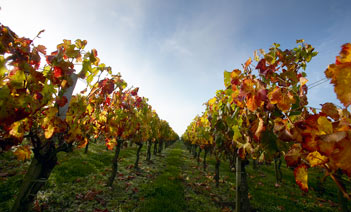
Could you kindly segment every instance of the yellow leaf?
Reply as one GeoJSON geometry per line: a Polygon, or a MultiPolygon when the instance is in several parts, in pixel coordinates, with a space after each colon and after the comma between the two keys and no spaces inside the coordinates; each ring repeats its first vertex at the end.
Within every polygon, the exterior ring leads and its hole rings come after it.
{"type": "Polygon", "coordinates": [[[11,126],[11,129],[9,133],[10,135],[15,137],[15,138],[19,139],[23,138],[24,133],[24,129],[23,129],[21,121],[16,121],[18,122],[14,122],[11,126]]]}
{"type": "Polygon", "coordinates": [[[332,123],[327,119],[328,118],[324,116],[320,116],[317,121],[318,125],[319,134],[321,135],[332,134],[333,132],[333,128],[332,123]]]}
{"type": "Polygon", "coordinates": [[[210,99],[208,102],[209,105],[211,105],[215,104],[216,100],[215,96],[214,98],[210,99]]]}
{"type": "Polygon", "coordinates": [[[308,81],[305,77],[300,77],[300,81],[299,79],[301,86],[305,85],[308,81]]]}
{"type": "Polygon", "coordinates": [[[21,146],[19,147],[18,147],[14,153],[14,154],[17,158],[19,160],[25,161],[26,159],[30,159],[31,154],[31,150],[30,150],[29,146],[21,146]]]}
{"type": "Polygon", "coordinates": [[[254,60],[258,62],[259,61],[259,57],[257,53],[257,50],[255,50],[254,53],[254,60]]]}
{"type": "Polygon", "coordinates": [[[324,163],[328,162],[328,158],[322,155],[317,151],[315,151],[310,153],[309,153],[306,158],[306,160],[310,163],[311,167],[313,167],[324,164],[324,163]]]}
{"type": "Polygon", "coordinates": [[[93,114],[92,113],[94,110],[93,106],[90,104],[88,104],[87,108],[86,108],[89,114],[93,114]]]}
{"type": "Polygon", "coordinates": [[[54,125],[53,126],[52,124],[48,126],[45,130],[44,134],[46,139],[47,139],[51,138],[55,130],[54,125]]]}
{"type": "Polygon", "coordinates": [[[308,189],[308,177],[307,166],[303,164],[295,168],[294,172],[296,183],[299,185],[300,189],[307,193],[308,189]]]}

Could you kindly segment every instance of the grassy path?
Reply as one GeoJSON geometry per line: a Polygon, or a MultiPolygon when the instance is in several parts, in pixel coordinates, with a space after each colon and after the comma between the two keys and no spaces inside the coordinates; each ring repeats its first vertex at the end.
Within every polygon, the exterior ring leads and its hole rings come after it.
{"type": "MultiPolygon", "coordinates": [[[[222,161],[220,168],[220,183],[217,189],[213,178],[215,161],[213,156],[208,155],[208,169],[203,172],[202,163],[198,166],[196,161],[186,149],[182,142],[177,142],[170,147],[165,149],[162,153],[152,157],[152,163],[146,162],[146,147],[142,149],[140,156],[139,170],[134,170],[135,155],[137,147],[126,147],[121,150],[118,173],[112,188],[106,186],[106,182],[111,172],[111,162],[113,155],[113,151],[107,151],[103,144],[91,144],[88,154],[84,154],[84,149],[80,149],[68,154],[64,153],[59,153],[59,164],[55,168],[44,188],[39,192],[35,203],[36,211],[61,211],[74,212],[78,211],[91,212],[105,211],[112,212],[155,212],[159,211],[166,212],[228,212],[234,210],[235,190],[235,174],[229,168],[228,162],[222,161]]],[[[309,181],[310,192],[305,194],[299,189],[294,181],[293,171],[282,165],[283,176],[283,183],[275,187],[275,177],[273,165],[262,165],[254,170],[251,164],[247,167],[249,190],[249,196],[252,206],[258,211],[317,211],[321,212],[338,211],[337,198],[337,191],[333,182],[328,178],[321,188],[316,178],[324,175],[317,169],[311,169],[309,181]]],[[[23,163],[15,160],[13,155],[7,153],[0,156],[0,183],[0,211],[9,211],[29,162],[23,163]]],[[[351,187],[349,183],[347,188],[351,191],[351,187]]]]}
{"type": "MultiPolygon", "coordinates": [[[[220,168],[220,184],[218,188],[215,186],[215,182],[213,178],[215,159],[209,155],[208,160],[209,165],[207,171],[203,171],[202,162],[198,165],[196,161],[181,142],[178,142],[164,152],[165,158],[165,170],[155,180],[152,184],[147,185],[147,194],[143,200],[142,206],[138,211],[157,211],[212,212],[227,212],[235,210],[235,174],[230,170],[228,162],[222,161],[220,168]]],[[[293,171],[282,165],[282,170],[284,174],[283,183],[275,187],[275,174],[273,165],[262,165],[254,169],[251,164],[247,168],[250,201],[254,211],[339,211],[336,196],[337,193],[334,185],[329,178],[324,184],[324,194],[320,193],[316,180],[318,176],[324,176],[318,169],[312,170],[310,174],[313,178],[309,180],[310,188],[309,193],[304,193],[299,189],[294,181],[293,171]]]]}
{"type": "MultiPolygon", "coordinates": [[[[165,160],[164,170],[155,180],[140,191],[142,202],[136,211],[141,212],[203,212],[208,211],[212,212],[231,211],[234,207],[234,189],[233,184],[229,181],[221,180],[221,187],[216,190],[212,172],[206,172],[202,170],[202,167],[197,167],[196,161],[192,157],[181,142],[178,142],[164,152],[165,160]]],[[[223,169],[222,171],[227,174],[235,176],[223,169]]],[[[225,179],[229,179],[227,176],[225,179]]]]}
{"type": "Polygon", "coordinates": [[[161,212],[186,211],[186,203],[184,193],[184,185],[181,178],[181,168],[183,165],[183,150],[179,148],[179,142],[169,149],[166,150],[165,167],[162,173],[155,179],[153,183],[147,185],[144,189],[145,196],[140,208],[137,209],[137,211],[144,212],[161,212]]]}

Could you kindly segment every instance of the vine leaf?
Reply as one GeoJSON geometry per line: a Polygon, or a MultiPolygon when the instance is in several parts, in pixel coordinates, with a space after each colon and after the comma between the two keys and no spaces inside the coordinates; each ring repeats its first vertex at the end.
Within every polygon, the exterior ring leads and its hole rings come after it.
{"type": "Polygon", "coordinates": [[[306,158],[309,163],[310,163],[311,167],[320,166],[318,165],[326,164],[324,163],[328,162],[328,158],[325,156],[321,155],[318,151],[314,151],[314,152],[309,153],[306,158]]]}
{"type": "Polygon", "coordinates": [[[294,144],[290,149],[285,156],[285,158],[287,165],[291,167],[295,166],[300,163],[301,157],[301,151],[302,149],[300,145],[298,144],[294,144]]]}
{"type": "Polygon", "coordinates": [[[334,90],[337,96],[337,97],[345,107],[348,107],[351,103],[351,87],[349,86],[351,82],[351,44],[349,43],[348,43],[343,45],[340,54],[336,59],[336,63],[334,64],[329,65],[327,69],[325,70],[325,74],[327,78],[331,79],[331,82],[334,86],[334,90]]]}
{"type": "Polygon", "coordinates": [[[332,124],[328,119],[328,118],[324,116],[320,116],[317,121],[318,125],[318,129],[319,131],[318,133],[322,135],[329,134],[333,133],[333,128],[332,124]]]}
{"type": "Polygon", "coordinates": [[[326,114],[328,116],[335,120],[335,121],[339,119],[340,117],[339,113],[336,107],[333,103],[324,103],[326,104],[322,104],[322,112],[326,114]]]}
{"type": "Polygon", "coordinates": [[[304,192],[308,192],[308,177],[307,166],[305,164],[301,164],[301,165],[296,168],[295,168],[294,172],[296,183],[299,185],[300,189],[304,191],[304,192]]]}
{"type": "Polygon", "coordinates": [[[31,153],[30,147],[28,146],[22,146],[18,147],[14,153],[14,154],[17,158],[19,160],[24,161],[28,159],[30,159],[31,153]]]}

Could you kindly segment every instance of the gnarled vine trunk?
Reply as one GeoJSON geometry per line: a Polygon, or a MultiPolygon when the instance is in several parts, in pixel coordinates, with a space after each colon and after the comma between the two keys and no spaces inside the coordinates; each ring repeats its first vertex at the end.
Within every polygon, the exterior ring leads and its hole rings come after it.
{"type": "Polygon", "coordinates": [[[57,153],[61,151],[67,152],[72,151],[72,144],[68,145],[63,142],[62,138],[57,135],[43,145],[41,144],[40,139],[36,136],[32,134],[32,142],[34,146],[33,153],[34,151],[34,158],[33,158],[26,174],[23,181],[22,185],[16,198],[15,203],[12,208],[12,212],[19,212],[30,211],[37,193],[47,181],[52,171],[57,163],[57,153]],[[55,148],[54,139],[60,139],[60,143],[59,147],[55,148]]]}
{"type": "Polygon", "coordinates": [[[203,170],[206,171],[207,165],[207,163],[206,158],[208,153],[208,149],[206,147],[205,149],[203,161],[203,170]]]}
{"type": "Polygon", "coordinates": [[[143,143],[137,143],[138,147],[136,155],[136,159],[134,168],[137,169],[139,168],[138,163],[139,165],[139,158],[140,152],[143,146],[143,143]]]}
{"type": "Polygon", "coordinates": [[[18,194],[14,205],[11,212],[24,212],[28,211],[32,208],[33,202],[38,192],[41,188],[47,181],[51,173],[57,162],[57,158],[56,153],[53,148],[49,147],[48,152],[41,157],[34,157],[32,160],[28,170],[24,178],[23,183],[18,194]]]}
{"type": "Polygon", "coordinates": [[[215,170],[215,174],[214,178],[216,183],[216,187],[220,186],[219,185],[219,171],[220,163],[220,159],[216,158],[215,170]]]}
{"type": "Polygon", "coordinates": [[[238,212],[249,212],[250,210],[250,204],[248,196],[248,189],[247,176],[245,168],[248,163],[248,160],[243,160],[239,157],[237,157],[236,162],[236,206],[235,211],[238,212]]]}
{"type": "Polygon", "coordinates": [[[153,154],[156,155],[157,153],[157,149],[158,141],[155,141],[154,144],[154,149],[153,154]]]}
{"type": "Polygon", "coordinates": [[[147,146],[147,155],[146,160],[149,161],[151,160],[151,150],[152,142],[150,141],[148,141],[147,146]]]}
{"type": "Polygon", "coordinates": [[[160,140],[159,143],[158,153],[161,153],[163,149],[163,140],[160,140]]]}
{"type": "Polygon", "coordinates": [[[197,156],[197,145],[194,144],[193,147],[193,157],[196,158],[197,156]]]}
{"type": "Polygon", "coordinates": [[[88,141],[85,147],[85,149],[84,153],[87,154],[88,153],[88,149],[90,141],[88,141]]]}
{"type": "Polygon", "coordinates": [[[201,165],[200,164],[200,155],[202,151],[201,147],[200,149],[199,147],[199,151],[197,155],[197,166],[201,165]]]}
{"type": "Polygon", "coordinates": [[[274,160],[275,175],[276,179],[276,183],[278,184],[282,182],[282,172],[280,166],[281,168],[281,163],[282,163],[280,155],[279,157],[275,157],[274,160]]]}
{"type": "Polygon", "coordinates": [[[114,157],[112,161],[112,171],[111,175],[108,180],[107,182],[107,186],[113,187],[112,186],[113,182],[116,176],[118,168],[118,159],[120,151],[121,146],[123,142],[123,140],[118,140],[117,143],[115,151],[115,153],[114,157]]]}

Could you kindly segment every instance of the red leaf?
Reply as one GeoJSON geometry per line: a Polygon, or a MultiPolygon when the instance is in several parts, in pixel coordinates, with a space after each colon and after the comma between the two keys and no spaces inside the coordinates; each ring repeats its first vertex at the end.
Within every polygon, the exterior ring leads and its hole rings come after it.
{"type": "Polygon", "coordinates": [[[106,106],[107,105],[110,105],[111,101],[111,100],[108,96],[105,101],[106,106]]]}
{"type": "Polygon", "coordinates": [[[98,53],[97,55],[97,50],[96,49],[92,49],[92,54],[93,52],[94,57],[97,57],[98,53]]]}
{"type": "Polygon", "coordinates": [[[265,74],[266,69],[267,71],[266,61],[265,59],[261,59],[258,63],[256,67],[256,69],[257,69],[259,70],[261,74],[265,74]]]}
{"type": "Polygon", "coordinates": [[[60,97],[58,97],[56,98],[56,102],[59,107],[63,107],[68,101],[66,97],[64,96],[60,97]]]}
{"type": "Polygon", "coordinates": [[[54,77],[57,78],[62,77],[63,76],[63,72],[61,68],[59,67],[54,67],[54,77]]]}
{"type": "Polygon", "coordinates": [[[132,96],[136,96],[138,92],[139,88],[136,88],[132,90],[131,93],[132,96]]]}

